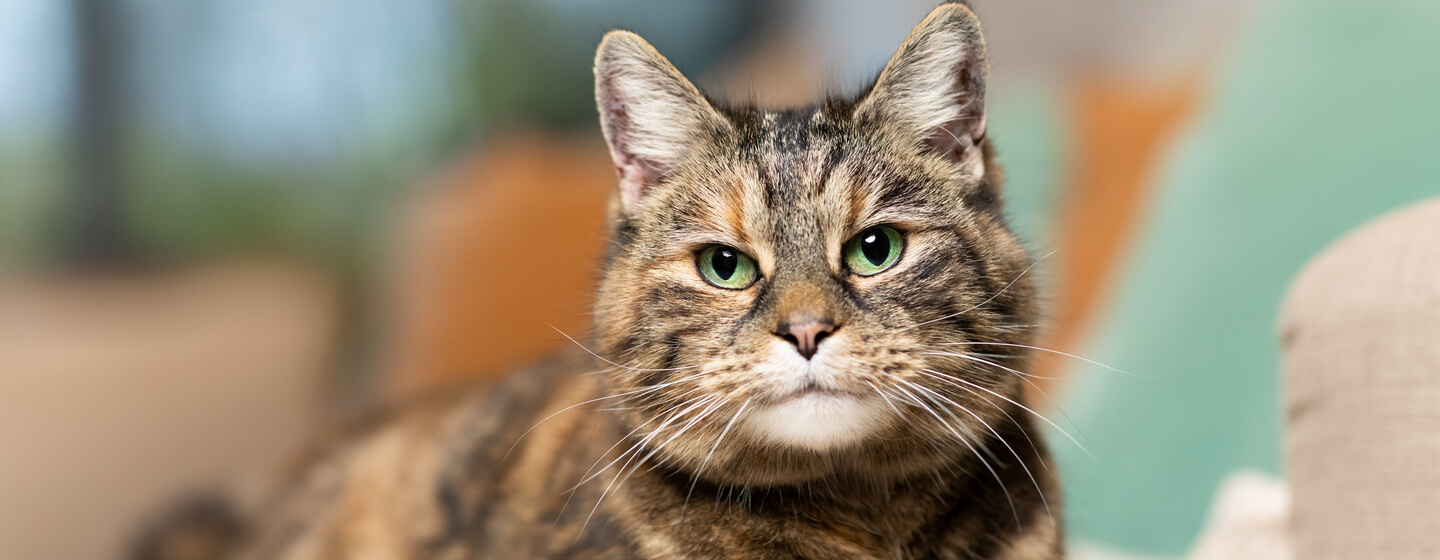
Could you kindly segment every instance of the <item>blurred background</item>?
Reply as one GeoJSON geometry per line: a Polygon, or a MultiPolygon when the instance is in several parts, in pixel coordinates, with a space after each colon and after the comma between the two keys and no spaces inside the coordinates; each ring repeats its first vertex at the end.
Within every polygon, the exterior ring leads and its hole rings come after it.
{"type": "MultiPolygon", "coordinates": [[[[179,498],[207,491],[253,501],[271,473],[319,427],[366,405],[493,376],[583,335],[603,237],[602,207],[614,176],[594,115],[590,61],[604,30],[636,30],[707,90],[783,106],[865,86],[935,1],[883,0],[0,0],[0,558],[117,558],[141,523],[179,498]]],[[[1430,98],[1440,85],[1440,8],[1422,1],[1382,0],[1357,8],[1335,0],[973,0],[986,28],[992,60],[989,131],[1007,171],[1011,216],[1041,266],[1052,323],[1041,344],[1137,374],[1123,375],[1059,354],[1042,355],[1033,372],[1047,377],[1035,397],[1068,433],[1050,437],[1065,481],[1070,532],[1077,543],[1156,557],[1181,555],[1200,529],[1218,483],[1237,469],[1282,474],[1273,317],[1285,285],[1307,258],[1343,232],[1387,210],[1436,193],[1439,114],[1430,98]]]]}

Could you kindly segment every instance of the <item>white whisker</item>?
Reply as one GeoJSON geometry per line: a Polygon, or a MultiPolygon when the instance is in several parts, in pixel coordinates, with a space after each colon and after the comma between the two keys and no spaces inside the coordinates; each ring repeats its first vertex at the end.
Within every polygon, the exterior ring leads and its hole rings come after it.
{"type": "MultiPolygon", "coordinates": [[[[1007,401],[1041,419],[1059,431],[1068,438],[1089,457],[1094,460],[1094,456],[1077,440],[1066,431],[1043,415],[1016,401],[1002,395],[982,386],[961,378],[947,375],[946,378],[975,387],[1007,401]]],[[[942,375],[938,372],[931,371],[931,373],[942,375]]],[[[977,358],[977,361],[985,362],[977,358]]],[[[990,365],[996,365],[991,362],[990,365]]]]}
{"type": "Polygon", "coordinates": [[[927,321],[916,324],[901,330],[907,330],[923,326],[965,314],[973,310],[986,305],[1000,296],[1011,287],[1036,266],[1057,252],[1057,248],[1031,264],[1001,289],[984,301],[960,312],[927,321]]]}
{"type": "MultiPolygon", "coordinates": [[[[576,538],[578,540],[601,505],[605,498],[614,487],[617,481],[624,475],[626,470],[639,453],[632,454],[628,450],[625,455],[630,455],[630,459],[623,465],[597,500],[595,505],[583,523],[576,538]]],[[[709,396],[700,399],[685,410],[674,415],[655,430],[643,438],[632,447],[632,451],[641,448],[651,439],[662,432],[669,424],[693,410],[707,404],[717,397],[709,396]]],[[[613,462],[600,471],[608,470],[613,462]]]]}
{"type": "Polygon", "coordinates": [[[648,372],[653,372],[674,371],[688,369],[694,369],[702,366],[686,366],[671,368],[638,368],[616,363],[605,358],[592,351],[559,329],[551,325],[551,328],[555,330],[570,341],[595,358],[613,366],[633,371],[648,372]]]}
{"type": "MultiPolygon", "coordinates": [[[[985,361],[983,362],[1004,369],[1009,372],[1024,378],[1043,379],[1057,379],[1056,377],[1035,375],[993,362],[985,361]]],[[[924,352],[922,355],[953,357],[965,359],[979,359],[973,354],[960,354],[949,352],[924,352]]]]}
{"type": "MultiPolygon", "coordinates": [[[[995,479],[1000,486],[1011,508],[1018,528],[1023,526],[1018,515],[1018,510],[1015,505],[1006,485],[993,467],[970,442],[968,438],[962,435],[952,426],[943,419],[930,407],[924,404],[918,397],[911,394],[902,387],[895,387],[898,391],[910,397],[913,403],[930,414],[953,434],[963,444],[970,450],[995,479]]],[[[909,383],[901,378],[891,376],[896,380],[902,383],[909,383]]]]}
{"type": "Polygon", "coordinates": [[[502,459],[502,463],[510,456],[522,440],[543,423],[562,413],[580,406],[610,399],[651,392],[661,388],[697,378],[711,372],[701,372],[675,381],[659,384],[620,394],[600,397],[565,407],[546,417],[527,430],[515,441],[502,459]]]}
{"type": "Polygon", "coordinates": [[[983,426],[1010,451],[1032,482],[1051,522],[1055,522],[1054,516],[1048,504],[1044,491],[1040,486],[1037,480],[1017,451],[991,426],[977,414],[966,407],[955,402],[947,397],[925,387],[911,383],[911,386],[928,393],[959,409],[972,417],[983,426]]]}
{"type": "Polygon", "coordinates": [[[1096,366],[1118,373],[1130,376],[1142,378],[1151,378],[1148,376],[1136,374],[1121,370],[1093,360],[1069,353],[1041,347],[1020,344],[976,341],[970,342],[961,342],[939,343],[943,345],[976,345],[999,346],[1016,347],[1036,350],[1064,356],[1083,361],[1096,366]]]}
{"type": "Polygon", "coordinates": [[[897,417],[904,419],[905,417],[886,394],[879,387],[867,380],[866,384],[870,386],[892,409],[896,413],[897,417]]]}
{"type": "MultiPolygon", "coordinates": [[[[967,391],[994,407],[1003,415],[1019,428],[1022,435],[1027,441],[1038,457],[1040,454],[1039,448],[1034,441],[1020,423],[1002,407],[971,389],[946,380],[946,375],[934,370],[921,369],[919,372],[932,378],[949,383],[951,387],[956,387],[967,391]]],[[[1041,457],[1039,461],[1042,467],[1049,471],[1049,467],[1041,457]]]]}
{"type": "Polygon", "coordinates": [[[747,399],[740,407],[730,421],[725,427],[717,438],[710,451],[697,469],[682,507],[680,517],[678,522],[683,522],[691,497],[706,466],[721,443],[730,430],[743,413],[751,400],[747,399]]]}

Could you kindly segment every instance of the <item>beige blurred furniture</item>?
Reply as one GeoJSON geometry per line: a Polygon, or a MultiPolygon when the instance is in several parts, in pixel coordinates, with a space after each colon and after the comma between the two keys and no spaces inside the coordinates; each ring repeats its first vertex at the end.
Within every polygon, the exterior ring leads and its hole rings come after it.
{"type": "Polygon", "coordinates": [[[237,482],[262,486],[264,474],[289,458],[313,431],[319,386],[332,358],[337,311],[335,282],[312,267],[285,262],[245,262],[153,272],[109,273],[102,276],[34,272],[0,274],[0,560],[118,559],[140,526],[192,492],[234,489],[237,482]]]}
{"type": "Polygon", "coordinates": [[[1432,199],[1387,215],[1348,235],[1310,262],[1291,286],[1278,322],[1283,349],[1283,389],[1286,420],[1286,469],[1293,497],[1291,525],[1297,558],[1307,560],[1352,559],[1422,560],[1440,558],[1440,199],[1432,199]]]}
{"type": "MultiPolygon", "coordinates": [[[[1313,258],[1295,278],[1282,306],[1278,326],[1283,356],[1286,481],[1246,472],[1236,473],[1219,488],[1205,527],[1185,560],[1440,560],[1440,197],[1391,212],[1350,233],[1313,258]]],[[[1070,555],[1074,560],[1154,560],[1081,544],[1070,555]]]]}

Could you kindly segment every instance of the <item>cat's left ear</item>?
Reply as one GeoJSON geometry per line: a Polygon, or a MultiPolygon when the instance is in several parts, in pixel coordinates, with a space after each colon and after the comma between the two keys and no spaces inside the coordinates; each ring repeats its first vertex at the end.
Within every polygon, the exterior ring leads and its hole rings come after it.
{"type": "Polygon", "coordinates": [[[612,31],[605,36],[598,49],[594,69],[596,80],[596,96],[602,127],[618,174],[621,199],[627,211],[633,212],[641,209],[649,190],[694,154],[694,150],[704,142],[727,134],[732,128],[728,121],[716,111],[696,87],[650,45],[637,35],[623,31],[612,31]]]}
{"type": "Polygon", "coordinates": [[[967,166],[984,164],[980,146],[985,134],[985,90],[988,68],[985,42],[976,15],[965,5],[956,3],[939,6],[913,30],[879,76],[871,91],[856,108],[856,118],[900,127],[901,131],[938,153],[946,155],[967,166]]]}

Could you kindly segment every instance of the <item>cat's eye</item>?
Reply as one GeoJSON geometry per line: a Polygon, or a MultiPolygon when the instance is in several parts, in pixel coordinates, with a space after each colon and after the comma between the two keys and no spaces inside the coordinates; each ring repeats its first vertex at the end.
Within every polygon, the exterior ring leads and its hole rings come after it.
{"type": "Polygon", "coordinates": [[[758,269],[754,260],[732,247],[720,245],[715,245],[702,250],[697,257],[697,265],[703,278],[714,286],[726,289],[739,290],[749,287],[758,277],[758,269]]]}
{"type": "Polygon", "coordinates": [[[897,230],[886,226],[874,226],[862,231],[846,243],[843,250],[843,256],[847,266],[855,273],[862,276],[868,276],[880,273],[890,268],[899,260],[904,248],[904,238],[897,230]]]}

